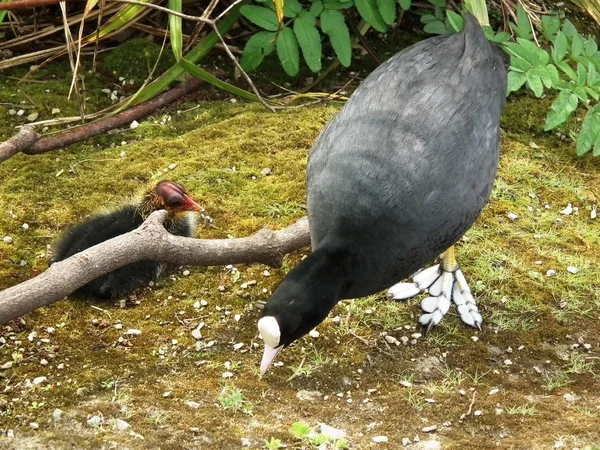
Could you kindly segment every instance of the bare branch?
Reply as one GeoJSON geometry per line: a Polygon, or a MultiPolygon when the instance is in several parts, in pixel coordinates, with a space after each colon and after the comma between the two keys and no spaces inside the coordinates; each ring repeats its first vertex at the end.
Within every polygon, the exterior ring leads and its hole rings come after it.
{"type": "Polygon", "coordinates": [[[33,127],[29,125],[25,125],[21,129],[18,134],[12,137],[8,140],[0,144],[0,163],[20,152],[29,148],[35,144],[40,138],[40,137],[33,127]]]}
{"type": "Polygon", "coordinates": [[[198,239],[175,236],[168,233],[162,225],[166,215],[165,211],[153,212],[138,229],[99,244],[60,262],[54,264],[46,271],[34,278],[0,292],[0,325],[43,306],[48,305],[64,298],[80,287],[102,275],[125,265],[144,260],[162,261],[178,265],[210,266],[246,263],[260,263],[272,266],[279,266],[286,254],[309,245],[310,241],[307,218],[303,218],[285,229],[274,232],[264,228],[251,237],[230,239],[198,239]]]}

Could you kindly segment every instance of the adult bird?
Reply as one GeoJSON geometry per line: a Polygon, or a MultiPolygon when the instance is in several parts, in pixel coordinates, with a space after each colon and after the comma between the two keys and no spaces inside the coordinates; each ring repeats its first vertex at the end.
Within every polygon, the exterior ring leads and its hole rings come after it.
{"type": "MultiPolygon", "coordinates": [[[[167,210],[167,217],[164,226],[171,234],[189,237],[193,237],[196,227],[194,213],[204,211],[192,198],[182,185],[165,179],[147,190],[139,200],[122,206],[111,212],[94,215],[66,232],[55,247],[51,263],[61,261],[88,248],[115,237],[131,231],[139,227],[152,212],[163,209],[167,210]]],[[[75,294],[80,296],[104,299],[124,298],[135,290],[157,279],[165,266],[159,262],[153,261],[142,261],[124,266],[97,278],[78,289],[75,294]]]]}
{"type": "Polygon", "coordinates": [[[388,292],[393,299],[408,298],[429,287],[430,296],[422,301],[424,312],[418,321],[429,328],[438,324],[454,300],[463,321],[479,328],[482,319],[463,275],[456,262],[452,245],[472,226],[489,198],[497,169],[500,137],[499,119],[504,103],[507,86],[507,61],[502,51],[488,42],[476,18],[467,12],[462,33],[427,39],[395,55],[368,76],[336,117],[328,123],[315,142],[309,157],[307,171],[307,206],[313,252],[286,276],[265,306],[258,327],[265,345],[260,371],[263,375],[279,351],[307,333],[322,321],[340,300],[370,295],[394,285],[388,292]],[[395,284],[444,252],[441,263],[414,276],[414,283],[395,284]]]}

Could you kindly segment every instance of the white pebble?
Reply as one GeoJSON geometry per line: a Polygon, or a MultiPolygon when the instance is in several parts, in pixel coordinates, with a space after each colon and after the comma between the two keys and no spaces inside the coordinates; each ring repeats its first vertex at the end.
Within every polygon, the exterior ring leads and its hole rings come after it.
{"type": "Polygon", "coordinates": [[[512,213],[507,213],[507,217],[512,221],[517,220],[519,216],[517,214],[510,212],[512,213]]]}
{"type": "Polygon", "coordinates": [[[402,438],[402,442],[401,440],[403,446],[405,447],[411,444],[413,442],[407,437],[402,438]]]}
{"type": "Polygon", "coordinates": [[[405,380],[401,380],[400,383],[403,386],[409,388],[410,388],[414,385],[410,382],[405,380]]]}
{"type": "Polygon", "coordinates": [[[62,111],[58,108],[52,108],[51,113],[53,115],[59,114],[62,111]]]}
{"type": "Polygon", "coordinates": [[[42,366],[46,366],[48,365],[48,361],[46,359],[42,359],[41,358],[40,363],[42,366]]]}
{"type": "Polygon", "coordinates": [[[190,275],[190,271],[188,270],[184,270],[183,272],[183,276],[188,276],[190,275]]]}
{"type": "Polygon", "coordinates": [[[118,324],[115,324],[115,329],[117,330],[121,330],[123,327],[124,326],[120,323],[116,323],[118,324]]]}
{"type": "Polygon", "coordinates": [[[234,350],[238,350],[242,348],[244,345],[244,343],[238,343],[233,346],[234,350]]]}
{"type": "Polygon", "coordinates": [[[2,238],[3,242],[7,244],[11,244],[13,241],[13,240],[10,236],[6,236],[2,238]]]}
{"type": "Polygon", "coordinates": [[[547,277],[551,277],[556,275],[556,270],[551,269],[547,271],[546,274],[547,277]]]}
{"type": "Polygon", "coordinates": [[[12,361],[8,361],[0,366],[0,370],[6,370],[10,369],[13,365],[13,363],[12,361]]]}
{"type": "Polygon", "coordinates": [[[383,337],[387,342],[391,344],[396,344],[394,343],[398,342],[396,338],[392,336],[388,335],[387,335],[383,337]]]}
{"type": "Polygon", "coordinates": [[[473,413],[475,416],[479,416],[483,415],[483,412],[481,410],[477,410],[473,413]]]}
{"type": "Polygon", "coordinates": [[[436,430],[437,428],[436,424],[431,426],[422,428],[422,431],[425,432],[431,432],[436,430]]]}
{"type": "Polygon", "coordinates": [[[197,409],[201,406],[200,403],[195,402],[191,401],[187,401],[185,404],[190,407],[196,409],[197,409]]]}
{"type": "Polygon", "coordinates": [[[410,336],[414,339],[419,339],[422,335],[421,333],[415,333],[410,336]]]}
{"type": "Polygon", "coordinates": [[[471,338],[473,342],[477,342],[479,340],[478,336],[472,336],[471,338]]]}
{"type": "Polygon", "coordinates": [[[313,337],[314,338],[318,338],[320,335],[320,333],[316,330],[314,329],[309,332],[309,336],[313,337]]]}
{"type": "Polygon", "coordinates": [[[234,320],[237,322],[239,322],[241,318],[241,315],[239,314],[235,314],[234,316],[234,320]]]}
{"type": "Polygon", "coordinates": [[[205,300],[201,300],[200,303],[202,306],[207,306],[208,304],[209,303],[205,300]]]}
{"type": "Polygon", "coordinates": [[[177,164],[175,163],[171,163],[168,167],[169,170],[174,170],[177,166],[177,164]]]}
{"type": "Polygon", "coordinates": [[[579,269],[576,267],[572,266],[568,266],[567,269],[568,272],[572,274],[575,274],[579,272],[579,269]]]}
{"type": "Polygon", "coordinates": [[[37,377],[33,379],[33,384],[36,385],[40,384],[46,381],[48,379],[44,376],[40,376],[42,377],[37,377]]]}
{"type": "Polygon", "coordinates": [[[193,304],[193,306],[195,309],[199,309],[200,307],[200,303],[201,302],[197,301],[193,304]]]}
{"type": "Polygon", "coordinates": [[[372,441],[375,443],[383,443],[388,442],[388,437],[386,436],[376,436],[372,438],[372,441]]]}
{"type": "Polygon", "coordinates": [[[28,230],[29,229],[29,225],[27,223],[23,223],[22,225],[22,229],[24,230],[28,230]]]}
{"type": "Polygon", "coordinates": [[[510,359],[506,359],[505,361],[504,359],[504,364],[508,366],[511,365],[512,365],[512,361],[510,359]]]}
{"type": "Polygon", "coordinates": [[[494,395],[498,393],[499,391],[498,387],[493,389],[487,394],[489,395],[491,395],[489,396],[494,395]]]}
{"type": "Polygon", "coordinates": [[[171,396],[171,391],[167,391],[163,393],[162,397],[165,398],[170,398],[171,396]]]}
{"type": "Polygon", "coordinates": [[[33,122],[38,118],[39,114],[40,113],[34,112],[27,116],[27,121],[32,122],[33,122]]]}
{"type": "Polygon", "coordinates": [[[596,219],[597,215],[597,209],[598,208],[594,207],[591,212],[590,217],[592,219],[596,219]]]}
{"type": "Polygon", "coordinates": [[[126,333],[128,335],[133,335],[138,336],[136,335],[141,335],[141,330],[135,329],[128,329],[126,333]]]}
{"type": "Polygon", "coordinates": [[[570,203],[568,203],[567,207],[559,212],[561,213],[560,214],[566,215],[570,215],[573,211],[572,204],[570,203]]]}
{"type": "Polygon", "coordinates": [[[270,272],[268,270],[264,270],[263,272],[263,276],[267,277],[270,276],[270,272]]]}
{"type": "Polygon", "coordinates": [[[176,345],[178,344],[178,340],[176,339],[172,339],[171,343],[173,344],[171,345],[176,345]]]}
{"type": "Polygon", "coordinates": [[[30,428],[33,428],[31,429],[35,430],[39,429],[39,424],[35,422],[31,422],[30,424],[29,422],[30,428]]]}
{"type": "Polygon", "coordinates": [[[133,120],[130,124],[130,129],[137,129],[135,128],[139,127],[139,123],[135,120],[133,120]]]}
{"type": "Polygon", "coordinates": [[[196,328],[197,329],[192,330],[191,334],[194,339],[198,340],[202,338],[202,336],[200,330],[196,328]]]}
{"type": "Polygon", "coordinates": [[[227,371],[222,374],[222,378],[228,379],[233,377],[233,373],[228,371],[227,371]]]}
{"type": "Polygon", "coordinates": [[[53,411],[52,418],[53,422],[57,422],[61,420],[64,412],[61,409],[57,408],[53,411]]]}

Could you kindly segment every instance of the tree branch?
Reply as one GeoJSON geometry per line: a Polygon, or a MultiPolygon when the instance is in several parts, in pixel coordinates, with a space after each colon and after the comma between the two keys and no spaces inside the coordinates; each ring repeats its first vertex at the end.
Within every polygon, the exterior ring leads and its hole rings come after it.
{"type": "Polygon", "coordinates": [[[18,134],[12,137],[8,140],[0,144],[0,163],[20,152],[33,146],[40,138],[40,137],[33,127],[29,125],[25,125],[21,129],[18,134]]]}
{"type": "Polygon", "coordinates": [[[246,263],[260,263],[275,267],[280,266],[285,255],[310,244],[308,221],[306,217],[299,220],[294,224],[282,230],[274,232],[266,228],[249,237],[230,239],[196,239],[170,235],[162,225],[166,215],[166,211],[158,211],[151,214],[145,222],[137,229],[89,248],[67,259],[54,264],[44,272],[36,277],[0,292],[0,325],[64,298],[80,287],[100,276],[125,265],[144,260],[162,261],[178,265],[210,266],[246,263]]]}

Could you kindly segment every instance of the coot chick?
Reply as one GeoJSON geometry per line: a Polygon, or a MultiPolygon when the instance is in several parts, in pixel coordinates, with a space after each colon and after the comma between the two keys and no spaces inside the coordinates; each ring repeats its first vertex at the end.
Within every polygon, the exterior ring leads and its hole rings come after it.
{"type": "MultiPolygon", "coordinates": [[[[164,226],[171,234],[188,237],[193,237],[196,228],[194,214],[189,213],[203,210],[180,184],[165,180],[158,183],[144,193],[141,199],[136,202],[124,205],[111,212],[94,215],[67,231],[56,246],[50,263],[61,261],[88,248],[115,237],[131,231],[139,227],[152,212],[163,209],[167,210],[167,217],[164,226]]],[[[111,299],[124,298],[135,290],[158,278],[164,265],[155,261],[140,261],[117,269],[90,282],[77,290],[74,295],[103,299],[111,299]]]]}
{"type": "Polygon", "coordinates": [[[442,264],[416,275],[418,283],[395,285],[389,294],[396,298],[407,298],[434,284],[439,294],[422,301],[425,313],[418,321],[428,327],[437,325],[449,307],[452,295],[464,322],[480,327],[481,316],[454,258],[453,244],[473,225],[489,198],[497,169],[500,137],[499,118],[504,104],[507,85],[507,61],[502,51],[488,42],[476,18],[467,12],[462,33],[427,39],[395,55],[368,76],[336,117],[328,123],[317,139],[309,156],[307,171],[307,206],[313,252],[286,276],[265,306],[258,327],[265,344],[260,373],[265,373],[277,353],[321,323],[340,300],[370,295],[392,286],[444,252],[442,264]]]}

